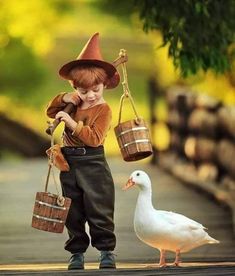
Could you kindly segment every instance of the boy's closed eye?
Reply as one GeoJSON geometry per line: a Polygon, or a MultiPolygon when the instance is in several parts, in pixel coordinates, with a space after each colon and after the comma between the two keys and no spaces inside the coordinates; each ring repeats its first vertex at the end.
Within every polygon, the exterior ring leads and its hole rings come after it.
{"type": "Polygon", "coordinates": [[[81,88],[79,88],[75,86],[72,87],[77,91],[78,91],[82,94],[86,94],[87,92],[87,91],[81,88]]]}
{"type": "Polygon", "coordinates": [[[81,94],[85,94],[84,95],[88,93],[89,91],[98,92],[99,92],[100,88],[99,90],[99,87],[95,88],[92,88],[87,90],[79,88],[75,89],[78,90],[81,94]]]}

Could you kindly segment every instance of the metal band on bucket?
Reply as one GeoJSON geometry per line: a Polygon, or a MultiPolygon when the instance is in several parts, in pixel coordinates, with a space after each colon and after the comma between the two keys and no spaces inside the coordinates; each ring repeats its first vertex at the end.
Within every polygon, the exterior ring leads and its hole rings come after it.
{"type": "Polygon", "coordinates": [[[142,130],[148,130],[148,128],[144,127],[136,127],[123,131],[116,136],[118,138],[123,135],[130,132],[142,130]]]}
{"type": "Polygon", "coordinates": [[[37,215],[33,214],[33,217],[37,217],[35,218],[47,221],[59,223],[63,224],[64,222],[64,221],[56,219],[49,218],[37,215]]]}
{"type": "Polygon", "coordinates": [[[36,200],[35,202],[39,203],[38,204],[53,208],[55,209],[64,210],[68,209],[69,208],[58,206],[56,206],[42,201],[36,200]]]}
{"type": "Polygon", "coordinates": [[[143,143],[147,143],[151,144],[150,140],[148,139],[138,139],[140,140],[136,140],[125,144],[121,147],[122,149],[129,146],[133,144],[143,143]]]}

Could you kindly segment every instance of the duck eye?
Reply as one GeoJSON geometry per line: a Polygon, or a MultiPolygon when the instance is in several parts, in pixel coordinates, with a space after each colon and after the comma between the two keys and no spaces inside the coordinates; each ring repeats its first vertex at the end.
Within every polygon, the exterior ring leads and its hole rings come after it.
{"type": "Polygon", "coordinates": [[[138,176],[141,174],[139,173],[135,174],[138,176]]]}

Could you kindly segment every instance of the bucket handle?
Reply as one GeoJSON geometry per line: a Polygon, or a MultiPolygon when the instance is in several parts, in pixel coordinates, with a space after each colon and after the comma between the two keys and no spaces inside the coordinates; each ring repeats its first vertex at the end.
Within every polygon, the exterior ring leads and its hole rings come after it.
{"type": "Polygon", "coordinates": [[[121,118],[122,114],[123,104],[125,98],[128,98],[131,104],[133,110],[135,114],[136,118],[135,120],[137,124],[139,124],[141,119],[138,114],[136,109],[135,106],[133,99],[130,94],[126,95],[127,94],[124,94],[121,96],[120,103],[119,113],[118,124],[122,123],[121,122],[121,118]]]}
{"type": "MultiPolygon", "coordinates": [[[[50,158],[52,158],[51,156],[49,159],[48,167],[48,171],[46,179],[45,188],[45,192],[48,192],[48,188],[49,180],[51,173],[52,173],[53,180],[56,188],[57,196],[57,204],[60,206],[64,206],[65,200],[65,198],[60,194],[59,190],[59,186],[56,180],[55,174],[54,171],[54,167],[53,162],[51,162],[50,158]]],[[[49,121],[48,123],[49,127],[47,128],[51,130],[51,148],[54,144],[54,138],[52,129],[52,125],[49,121]]]]}
{"type": "MultiPolygon", "coordinates": [[[[137,112],[134,102],[133,98],[132,98],[130,90],[128,84],[127,72],[126,67],[126,63],[128,59],[126,58],[126,61],[124,58],[124,62],[121,63],[122,66],[123,80],[122,84],[123,88],[123,95],[121,96],[120,103],[119,113],[118,124],[122,123],[121,122],[121,118],[123,106],[124,99],[127,98],[128,98],[130,102],[136,117],[135,121],[136,121],[137,124],[139,124],[141,119],[138,115],[137,112]]],[[[119,55],[120,57],[127,57],[126,51],[125,49],[121,49],[119,55]]]]}
{"type": "Polygon", "coordinates": [[[46,194],[48,191],[48,185],[51,172],[52,172],[52,174],[55,185],[57,193],[57,204],[60,206],[64,206],[65,200],[65,198],[60,194],[57,181],[56,181],[54,172],[53,168],[51,164],[49,164],[48,167],[48,171],[46,179],[45,190],[46,194]]]}

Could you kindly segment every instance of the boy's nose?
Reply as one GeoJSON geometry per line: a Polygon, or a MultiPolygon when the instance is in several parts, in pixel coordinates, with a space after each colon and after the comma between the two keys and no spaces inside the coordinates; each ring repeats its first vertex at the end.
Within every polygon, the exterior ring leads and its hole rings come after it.
{"type": "Polygon", "coordinates": [[[91,98],[94,96],[94,93],[91,89],[90,91],[88,91],[87,95],[90,99],[91,98]]]}

